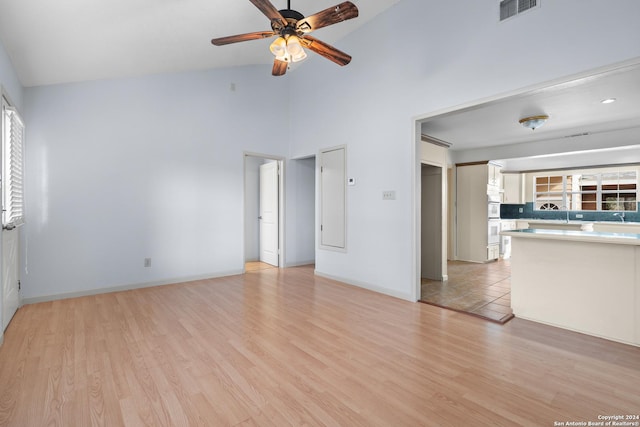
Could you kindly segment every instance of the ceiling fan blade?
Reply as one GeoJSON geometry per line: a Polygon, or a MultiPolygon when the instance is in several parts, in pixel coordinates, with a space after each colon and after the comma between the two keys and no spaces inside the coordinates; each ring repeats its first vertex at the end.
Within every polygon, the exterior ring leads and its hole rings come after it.
{"type": "Polygon", "coordinates": [[[280,24],[278,25],[283,27],[288,25],[287,21],[273,5],[269,0],[250,0],[259,10],[273,22],[275,21],[280,24]]]}
{"type": "Polygon", "coordinates": [[[276,34],[272,31],[263,31],[261,32],[255,32],[224,37],[212,39],[211,43],[217,46],[227,45],[228,44],[246,41],[259,39],[271,37],[276,34]]]}
{"type": "Polygon", "coordinates": [[[352,60],[351,56],[309,35],[304,36],[299,38],[302,45],[307,48],[341,66],[347,65],[352,60]]]}
{"type": "Polygon", "coordinates": [[[275,76],[281,76],[285,74],[287,70],[288,66],[288,63],[284,61],[281,61],[275,58],[272,71],[272,75],[275,76]]]}
{"type": "Polygon", "coordinates": [[[348,0],[338,5],[324,10],[303,19],[298,22],[296,28],[304,33],[306,33],[337,23],[354,18],[358,16],[358,10],[356,6],[348,0]]]}

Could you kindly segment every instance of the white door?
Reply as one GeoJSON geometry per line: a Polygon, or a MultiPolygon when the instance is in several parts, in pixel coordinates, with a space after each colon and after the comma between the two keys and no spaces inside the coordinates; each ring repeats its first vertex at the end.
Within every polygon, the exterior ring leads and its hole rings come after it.
{"type": "Polygon", "coordinates": [[[11,230],[2,230],[2,273],[3,299],[2,314],[3,312],[2,327],[5,330],[19,306],[19,280],[18,276],[19,264],[19,247],[18,228],[11,230]]]}
{"type": "Polygon", "coordinates": [[[19,229],[15,226],[17,222],[21,222],[23,202],[22,197],[22,161],[24,130],[24,124],[15,110],[9,106],[8,101],[2,96],[2,123],[0,127],[2,131],[2,157],[1,166],[2,184],[0,201],[2,202],[2,223],[7,225],[7,229],[0,230],[1,259],[2,311],[2,330],[5,330],[19,306],[20,301],[19,294],[19,229]]]}
{"type": "Polygon", "coordinates": [[[278,224],[279,218],[278,213],[279,197],[278,161],[273,161],[260,166],[260,181],[259,195],[260,205],[259,209],[260,213],[260,261],[276,266],[278,266],[279,232],[278,224]]]}

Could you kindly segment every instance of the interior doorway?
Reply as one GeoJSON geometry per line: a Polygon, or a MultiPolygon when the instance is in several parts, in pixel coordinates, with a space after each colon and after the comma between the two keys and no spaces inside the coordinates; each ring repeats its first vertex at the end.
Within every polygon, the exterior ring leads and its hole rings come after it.
{"type": "Polygon", "coordinates": [[[442,265],[443,248],[442,241],[443,237],[442,218],[442,168],[437,166],[422,164],[421,171],[421,278],[436,280],[442,280],[443,276],[442,265]]]}
{"type": "Polygon", "coordinates": [[[245,194],[244,225],[245,237],[244,241],[245,251],[245,272],[257,263],[279,267],[283,267],[284,257],[284,238],[283,209],[284,203],[283,180],[283,159],[275,156],[245,153],[244,164],[245,171],[244,175],[245,181],[244,190],[245,194]]]}

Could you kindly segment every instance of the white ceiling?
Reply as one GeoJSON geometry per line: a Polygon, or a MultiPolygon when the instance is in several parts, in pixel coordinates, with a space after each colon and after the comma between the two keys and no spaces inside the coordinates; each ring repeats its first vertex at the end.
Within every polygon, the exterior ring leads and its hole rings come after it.
{"type": "MultiPolygon", "coordinates": [[[[620,145],[613,138],[620,134],[628,141],[630,133],[637,136],[635,144],[640,144],[640,66],[635,63],[571,80],[474,106],[457,110],[426,119],[422,124],[422,134],[450,143],[453,151],[483,149],[491,146],[496,157],[487,160],[501,159],[499,151],[509,151],[508,145],[527,145],[533,148],[526,151],[534,151],[536,143],[548,151],[551,145],[579,146],[576,141],[592,141],[600,137],[600,147],[594,151],[600,160],[585,155],[584,149],[572,157],[568,153],[563,160],[556,154],[564,151],[560,148],[553,154],[559,165],[569,165],[572,159],[587,164],[603,162],[606,154],[601,147],[611,147],[611,152],[617,151],[621,164],[626,158],[631,159],[629,150],[615,150],[620,145]],[[544,114],[549,116],[547,123],[533,131],[522,126],[518,120],[524,117],[544,114]],[[616,98],[616,102],[602,105],[601,101],[608,98],[616,98]]],[[[538,156],[538,164],[549,163],[545,156],[538,156]]],[[[534,168],[539,167],[528,161],[524,167],[534,168]]]]}
{"type": "MultiPolygon", "coordinates": [[[[0,38],[23,85],[32,86],[183,71],[272,63],[273,57],[268,48],[271,39],[257,40],[217,47],[210,43],[211,38],[270,29],[269,20],[248,0],[0,0],[0,38]]],[[[422,123],[422,133],[450,143],[454,152],[494,147],[492,160],[501,159],[500,147],[530,144],[546,145],[547,153],[556,155],[563,150],[547,149],[570,140],[592,140],[613,130],[631,129],[640,145],[640,65],[630,66],[558,84],[428,118],[422,123]],[[548,123],[534,131],[523,128],[518,122],[521,117],[546,113],[550,118],[548,123]],[[611,97],[618,98],[616,103],[604,105],[599,101],[611,97]],[[586,137],[564,138],[589,133],[586,137]]],[[[313,35],[341,49],[340,39],[401,0],[352,0],[359,8],[359,17],[317,31],[313,35]]],[[[337,4],[343,0],[291,0],[291,7],[307,16],[337,4]]],[[[287,0],[271,0],[277,9],[287,8],[287,0]]],[[[635,154],[626,149],[616,152],[625,159],[635,154]]],[[[513,167],[522,168],[537,167],[528,161],[513,167]]],[[[556,156],[555,161],[567,164],[569,159],[556,156]]],[[[594,151],[603,162],[607,153],[594,151]]],[[[538,155],[539,161],[549,164],[550,160],[538,155]]],[[[585,152],[570,159],[587,158],[585,152]]],[[[607,146],[620,146],[609,140],[607,146]]]]}
{"type": "MultiPolygon", "coordinates": [[[[54,1],[32,0],[0,0],[0,38],[23,85],[32,86],[120,77],[257,64],[272,64],[273,57],[268,48],[269,39],[251,41],[220,47],[211,46],[211,38],[270,29],[269,20],[248,0],[60,0],[54,1]]],[[[314,36],[339,48],[339,40],[400,0],[351,0],[359,8],[359,17],[314,32],[314,36]]],[[[306,16],[310,15],[337,4],[343,0],[291,0],[291,7],[306,16]]],[[[277,9],[287,9],[287,0],[271,0],[277,9]]]]}

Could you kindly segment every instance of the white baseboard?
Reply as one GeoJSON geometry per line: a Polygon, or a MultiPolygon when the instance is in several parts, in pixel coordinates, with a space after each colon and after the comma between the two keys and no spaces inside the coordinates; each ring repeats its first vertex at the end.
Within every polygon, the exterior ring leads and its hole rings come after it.
{"type": "Polygon", "coordinates": [[[358,281],[353,280],[331,275],[321,272],[314,270],[314,273],[319,276],[344,283],[345,284],[362,288],[397,298],[412,302],[416,302],[416,301],[411,294],[396,291],[385,288],[380,287],[369,283],[358,281]]]}
{"type": "Polygon", "coordinates": [[[285,264],[285,268],[294,267],[304,266],[311,265],[315,264],[315,260],[308,260],[310,261],[306,261],[290,262],[285,264]]]}
{"type": "Polygon", "coordinates": [[[21,305],[24,305],[58,300],[72,298],[122,291],[132,290],[151,287],[182,283],[199,280],[203,280],[229,276],[243,274],[243,270],[232,270],[230,271],[193,276],[163,280],[159,281],[147,282],[109,287],[67,293],[57,294],[27,298],[22,298],[21,305]]]}

